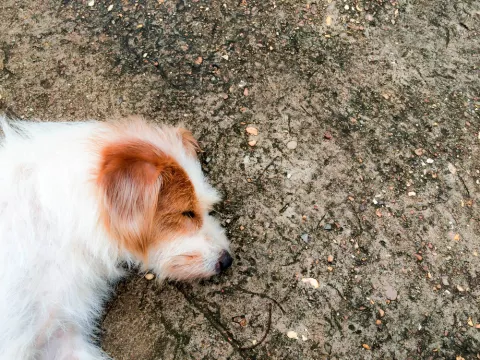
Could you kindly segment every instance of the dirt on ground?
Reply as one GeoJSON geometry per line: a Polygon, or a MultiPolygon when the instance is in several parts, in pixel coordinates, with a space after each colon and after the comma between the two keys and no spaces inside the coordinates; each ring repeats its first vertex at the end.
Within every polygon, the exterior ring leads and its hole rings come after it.
{"type": "Polygon", "coordinates": [[[133,270],[130,278],[119,284],[102,322],[101,345],[115,360],[234,359],[480,359],[480,37],[480,2],[472,0],[199,0],[25,1],[3,0],[0,5],[0,96],[3,109],[22,118],[49,120],[107,119],[136,114],[157,122],[184,123],[201,142],[203,170],[225,198],[216,211],[232,242],[235,264],[227,273],[207,281],[190,284],[150,282],[133,270]]]}

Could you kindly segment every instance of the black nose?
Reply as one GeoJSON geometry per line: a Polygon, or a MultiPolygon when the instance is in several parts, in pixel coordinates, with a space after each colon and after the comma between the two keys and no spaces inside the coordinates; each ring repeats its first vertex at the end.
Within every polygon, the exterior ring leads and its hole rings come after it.
{"type": "Polygon", "coordinates": [[[219,272],[225,271],[227,269],[231,266],[233,262],[233,258],[231,256],[227,251],[223,251],[219,259],[217,266],[219,272]]]}

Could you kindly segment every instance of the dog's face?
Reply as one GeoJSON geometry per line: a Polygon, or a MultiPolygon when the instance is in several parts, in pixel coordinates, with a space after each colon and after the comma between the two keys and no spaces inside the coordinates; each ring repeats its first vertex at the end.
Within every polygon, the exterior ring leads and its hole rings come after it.
{"type": "Polygon", "coordinates": [[[232,259],[228,251],[228,242],[218,222],[209,213],[214,205],[219,199],[217,192],[206,182],[196,155],[198,144],[189,132],[183,129],[165,128],[158,128],[141,123],[122,129],[117,141],[102,143],[100,164],[96,179],[101,201],[101,218],[107,230],[115,240],[119,241],[120,246],[155,271],[160,278],[183,280],[208,277],[217,274],[231,265],[232,259]]]}

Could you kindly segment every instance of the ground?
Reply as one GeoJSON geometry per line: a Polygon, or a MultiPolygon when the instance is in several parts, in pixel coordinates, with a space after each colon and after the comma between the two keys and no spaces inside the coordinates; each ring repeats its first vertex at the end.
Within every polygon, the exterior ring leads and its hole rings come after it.
{"type": "Polygon", "coordinates": [[[130,278],[119,284],[102,322],[101,345],[115,360],[234,359],[480,359],[480,77],[480,2],[472,0],[267,0],[45,1],[3,0],[0,6],[0,98],[2,109],[16,116],[46,120],[105,119],[137,114],[156,122],[184,123],[202,143],[201,166],[225,200],[215,209],[232,242],[235,265],[220,277],[194,284],[156,283],[133,271],[130,278]]]}

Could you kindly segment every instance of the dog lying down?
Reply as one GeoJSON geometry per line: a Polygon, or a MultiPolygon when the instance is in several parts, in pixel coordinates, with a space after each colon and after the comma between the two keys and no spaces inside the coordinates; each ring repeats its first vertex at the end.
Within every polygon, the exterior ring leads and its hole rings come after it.
{"type": "Polygon", "coordinates": [[[123,276],[121,264],[125,262],[152,270],[159,279],[183,280],[205,278],[219,273],[232,265],[228,242],[219,224],[209,213],[219,197],[216,191],[206,182],[196,155],[198,144],[190,132],[184,129],[150,124],[140,119],[114,123],[90,122],[51,123],[43,122],[10,122],[0,117],[4,137],[0,139],[0,360],[74,360],[107,359],[106,355],[91,342],[97,321],[110,290],[109,284],[123,276]]]}

